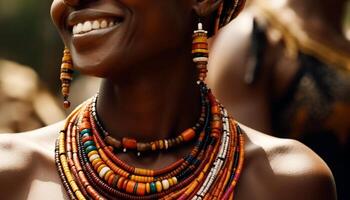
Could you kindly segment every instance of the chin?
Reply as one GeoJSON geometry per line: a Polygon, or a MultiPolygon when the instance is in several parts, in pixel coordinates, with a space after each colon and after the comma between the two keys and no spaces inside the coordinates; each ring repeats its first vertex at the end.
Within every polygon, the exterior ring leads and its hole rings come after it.
{"type": "Polygon", "coordinates": [[[90,76],[93,76],[101,78],[108,78],[114,76],[119,76],[119,74],[123,74],[128,65],[122,62],[128,59],[124,56],[116,55],[115,54],[111,55],[101,55],[94,52],[94,54],[86,54],[72,53],[74,68],[82,74],[90,76]]]}

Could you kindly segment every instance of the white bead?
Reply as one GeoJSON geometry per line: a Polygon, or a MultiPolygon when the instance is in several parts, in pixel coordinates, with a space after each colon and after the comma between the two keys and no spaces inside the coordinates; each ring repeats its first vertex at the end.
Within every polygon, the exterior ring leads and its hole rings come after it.
{"type": "Polygon", "coordinates": [[[164,190],[170,189],[169,188],[170,186],[168,180],[162,180],[162,185],[164,190]]]}
{"type": "Polygon", "coordinates": [[[196,62],[207,62],[208,60],[208,58],[206,57],[197,57],[193,58],[193,61],[196,62]]]}
{"type": "Polygon", "coordinates": [[[202,23],[198,23],[198,30],[203,30],[203,24],[202,23]]]}
{"type": "Polygon", "coordinates": [[[89,157],[90,162],[94,162],[92,161],[98,158],[99,158],[101,157],[97,154],[95,154],[89,157]]]}
{"type": "Polygon", "coordinates": [[[167,150],[169,147],[168,140],[165,140],[165,149],[167,150]]]}
{"type": "Polygon", "coordinates": [[[99,173],[99,175],[101,178],[105,178],[104,177],[106,174],[110,169],[111,168],[105,167],[104,168],[103,167],[99,173]]]}

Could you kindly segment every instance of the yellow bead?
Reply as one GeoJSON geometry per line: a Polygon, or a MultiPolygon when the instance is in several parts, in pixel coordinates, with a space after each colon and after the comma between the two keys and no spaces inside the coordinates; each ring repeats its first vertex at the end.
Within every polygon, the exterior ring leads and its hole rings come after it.
{"type": "Polygon", "coordinates": [[[100,165],[97,169],[98,174],[104,167],[108,167],[104,164],[100,165]]]}
{"type": "Polygon", "coordinates": [[[75,194],[78,199],[79,200],[86,200],[86,199],[80,191],[76,191],[75,194]]]}
{"type": "Polygon", "coordinates": [[[150,194],[151,192],[150,187],[150,183],[146,183],[146,190],[147,194],[150,194]]]}
{"type": "Polygon", "coordinates": [[[99,161],[103,161],[99,158],[97,159],[96,159],[92,162],[92,166],[95,166],[99,161]]]}
{"type": "Polygon", "coordinates": [[[173,187],[174,183],[173,180],[170,178],[169,177],[168,181],[171,187],[172,185],[173,187]]]}
{"type": "Polygon", "coordinates": [[[72,188],[73,192],[75,192],[79,190],[79,188],[75,181],[74,180],[69,182],[72,188]]]}
{"type": "Polygon", "coordinates": [[[177,184],[177,178],[176,177],[172,177],[172,178],[174,185],[177,184]]]}
{"type": "Polygon", "coordinates": [[[163,190],[162,185],[162,184],[159,180],[158,182],[157,180],[156,185],[157,192],[161,192],[163,190]]]}
{"type": "Polygon", "coordinates": [[[88,157],[90,157],[95,154],[97,154],[99,153],[95,150],[92,151],[88,153],[88,157]]]}

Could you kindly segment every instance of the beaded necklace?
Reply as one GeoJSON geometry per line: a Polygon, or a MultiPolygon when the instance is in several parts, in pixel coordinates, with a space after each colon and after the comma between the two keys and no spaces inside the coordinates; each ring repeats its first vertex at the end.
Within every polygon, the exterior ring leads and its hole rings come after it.
{"type": "Polygon", "coordinates": [[[234,195],[234,190],[242,170],[244,154],[244,143],[242,131],[236,122],[228,116],[226,109],[217,101],[211,92],[203,82],[199,82],[199,87],[202,93],[202,111],[200,125],[196,126],[194,137],[196,142],[191,152],[179,160],[162,169],[145,169],[133,167],[121,160],[118,156],[117,148],[106,142],[106,133],[101,125],[97,123],[96,118],[97,114],[95,109],[97,97],[92,98],[80,106],[68,117],[64,128],[60,133],[56,146],[55,158],[58,171],[64,186],[70,199],[113,199],[135,199],[139,200],[156,199],[178,199],[182,200],[189,199],[232,199],[234,195]]]}
{"type": "Polygon", "coordinates": [[[200,117],[197,122],[194,126],[185,130],[181,134],[174,138],[167,139],[148,142],[146,143],[142,142],[138,142],[137,140],[130,138],[125,137],[120,140],[118,140],[110,136],[110,134],[105,129],[100,121],[96,111],[97,100],[98,98],[98,94],[93,97],[93,101],[91,110],[92,117],[93,115],[93,120],[97,127],[102,133],[104,141],[108,144],[119,150],[121,149],[125,152],[128,150],[136,150],[139,157],[142,152],[162,150],[167,150],[178,146],[184,143],[184,142],[188,142],[194,139],[196,135],[198,135],[203,128],[205,121],[207,115],[205,105],[206,101],[204,93],[205,88],[200,87],[201,99],[201,112],[200,117]]]}

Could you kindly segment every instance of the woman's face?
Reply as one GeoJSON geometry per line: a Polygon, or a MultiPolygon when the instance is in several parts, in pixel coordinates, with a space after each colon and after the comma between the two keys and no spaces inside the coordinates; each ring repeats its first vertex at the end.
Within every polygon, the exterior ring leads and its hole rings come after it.
{"type": "Polygon", "coordinates": [[[144,61],[178,53],[186,45],[192,45],[187,41],[191,36],[193,14],[192,7],[193,1],[185,0],[90,0],[80,1],[79,5],[75,7],[70,7],[64,4],[62,0],[54,0],[51,9],[51,15],[66,45],[71,51],[75,67],[83,73],[103,77],[109,77],[122,72],[130,67],[141,66],[144,61]]]}

